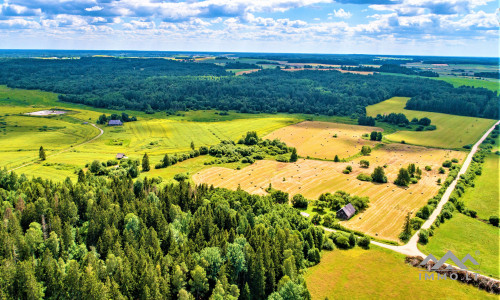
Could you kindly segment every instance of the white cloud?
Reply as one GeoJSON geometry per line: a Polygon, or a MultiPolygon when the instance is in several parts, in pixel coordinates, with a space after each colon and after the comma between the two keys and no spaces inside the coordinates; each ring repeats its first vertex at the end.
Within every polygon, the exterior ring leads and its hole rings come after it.
{"type": "Polygon", "coordinates": [[[84,9],[89,12],[96,11],[100,11],[104,8],[100,6],[92,6],[94,7],[86,8],[84,9]]]}
{"type": "Polygon", "coordinates": [[[334,16],[338,18],[344,18],[346,19],[351,17],[353,15],[349,12],[342,9],[342,8],[338,10],[334,10],[333,15],[334,16]]]}

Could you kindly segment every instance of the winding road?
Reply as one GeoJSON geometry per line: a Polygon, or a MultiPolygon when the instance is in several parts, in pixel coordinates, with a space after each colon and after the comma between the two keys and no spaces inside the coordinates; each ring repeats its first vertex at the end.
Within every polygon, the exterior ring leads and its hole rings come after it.
{"type": "MultiPolygon", "coordinates": [[[[431,215],[427,221],[422,225],[421,229],[429,229],[436,219],[439,214],[440,214],[443,207],[448,200],[462,174],[466,172],[471,162],[474,155],[477,151],[479,147],[488,136],[492,132],[496,125],[500,124],[500,121],[497,121],[479,140],[471,149],[462,166],[456,178],[455,179],[446,190],[436,208],[431,215]]],[[[389,245],[387,244],[375,241],[370,242],[376,245],[388,249],[401,253],[405,255],[427,257],[417,248],[419,230],[411,238],[407,244],[400,246],[389,245]]]]}
{"type": "MultiPolygon", "coordinates": [[[[71,150],[75,148],[76,147],[84,145],[93,141],[97,139],[103,135],[104,131],[104,130],[92,123],[90,123],[90,125],[98,129],[100,132],[98,135],[88,140],[70,147],[49,155],[47,155],[47,158],[52,157],[71,150]]],[[[39,160],[35,160],[35,161],[30,162],[8,170],[9,172],[12,171],[31,165],[38,161],[39,160]]]]}

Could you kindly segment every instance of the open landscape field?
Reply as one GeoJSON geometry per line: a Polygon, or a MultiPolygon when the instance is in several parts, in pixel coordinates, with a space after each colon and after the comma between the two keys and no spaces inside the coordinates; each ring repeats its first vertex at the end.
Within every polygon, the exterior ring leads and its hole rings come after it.
{"type": "Polygon", "coordinates": [[[351,125],[327,122],[306,121],[297,124],[281,128],[263,137],[269,139],[279,139],[284,142],[289,146],[297,148],[299,156],[333,160],[336,155],[341,159],[347,158],[360,152],[362,146],[366,145],[372,147],[378,142],[363,139],[361,135],[376,131],[382,131],[382,128],[363,126],[351,125]]]}
{"type": "MultiPolygon", "coordinates": [[[[419,247],[425,255],[431,253],[437,257],[441,257],[448,251],[452,251],[455,255],[461,259],[470,253],[479,263],[479,273],[496,278],[500,278],[500,265],[499,246],[500,228],[490,225],[456,212],[450,220],[448,220],[438,228],[434,229],[434,236],[429,238],[429,242],[426,246],[419,245],[419,247]]],[[[466,263],[467,266],[474,268],[474,265],[466,263]]]]}
{"type": "Polygon", "coordinates": [[[500,89],[500,81],[498,80],[492,79],[488,80],[482,79],[478,79],[459,77],[454,77],[442,76],[437,78],[433,78],[433,79],[440,80],[450,83],[454,86],[457,87],[464,86],[462,85],[468,86],[479,87],[488,89],[494,91],[499,91],[500,89]]]}
{"type": "Polygon", "coordinates": [[[500,169],[499,171],[500,156],[495,154],[491,154],[486,157],[482,169],[482,175],[476,177],[475,182],[475,186],[469,188],[464,195],[463,200],[467,208],[474,210],[477,212],[479,218],[486,220],[488,220],[490,216],[500,216],[499,205],[499,199],[500,195],[499,190],[499,185],[500,179],[499,175],[500,169]]]}
{"type": "Polygon", "coordinates": [[[320,264],[310,268],[304,276],[313,300],[336,299],[497,299],[497,296],[481,291],[474,287],[450,280],[419,280],[420,270],[404,263],[405,256],[372,245],[370,250],[365,250],[358,248],[346,251],[336,250],[324,253],[320,264]]]}
{"type": "Polygon", "coordinates": [[[258,161],[251,165],[239,170],[220,167],[214,167],[203,170],[193,176],[193,180],[197,183],[206,183],[235,190],[239,186],[250,193],[261,194],[266,194],[265,190],[271,183],[273,188],[285,191],[292,195],[301,194],[310,199],[316,199],[323,193],[341,190],[359,196],[368,196],[370,200],[370,207],[363,213],[344,223],[348,228],[359,230],[380,238],[396,241],[408,211],[414,213],[438,192],[439,187],[436,183],[438,178],[444,180],[446,174],[438,174],[438,169],[444,160],[456,158],[462,161],[465,156],[464,152],[428,148],[396,144],[390,144],[373,151],[370,156],[359,157],[349,162],[337,163],[332,162],[301,159],[295,163],[282,163],[274,161],[258,161]],[[432,167],[432,171],[423,171],[422,179],[416,184],[412,185],[408,188],[400,188],[393,184],[398,172],[401,167],[405,167],[410,163],[414,163],[422,169],[428,165],[432,167]],[[385,184],[377,184],[357,180],[356,177],[361,173],[371,174],[376,166],[384,166],[389,182],[385,184]],[[370,167],[366,169],[359,166],[359,161],[364,159],[370,161],[370,167]],[[353,166],[353,173],[343,175],[342,171],[348,165],[353,166]]]}
{"type": "Polygon", "coordinates": [[[380,103],[366,107],[367,115],[375,117],[378,114],[401,113],[405,114],[408,119],[426,117],[431,119],[432,124],[437,126],[437,129],[432,131],[401,131],[385,136],[387,139],[398,142],[404,141],[411,144],[447,148],[460,148],[468,144],[474,144],[482,135],[485,131],[495,123],[495,120],[460,116],[439,113],[408,110],[404,109],[406,101],[410,98],[400,97],[395,97],[380,103]]]}

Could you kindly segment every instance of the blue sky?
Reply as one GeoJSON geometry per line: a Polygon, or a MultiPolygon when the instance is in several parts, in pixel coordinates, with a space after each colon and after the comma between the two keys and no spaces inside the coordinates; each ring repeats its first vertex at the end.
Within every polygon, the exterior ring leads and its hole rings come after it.
{"type": "Polygon", "coordinates": [[[0,0],[0,48],[7,49],[163,50],[180,51],[263,52],[346,53],[420,55],[481,56],[498,57],[498,1],[484,0],[262,0],[245,1],[241,0],[78,0],[0,0]]]}

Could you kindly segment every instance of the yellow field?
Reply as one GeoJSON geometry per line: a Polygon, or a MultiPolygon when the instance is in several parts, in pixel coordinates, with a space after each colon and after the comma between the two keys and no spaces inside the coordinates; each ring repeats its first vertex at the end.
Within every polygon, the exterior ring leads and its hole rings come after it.
{"type": "Polygon", "coordinates": [[[433,125],[437,125],[437,129],[433,131],[400,131],[384,137],[390,140],[400,142],[403,140],[407,143],[412,144],[445,148],[460,148],[468,144],[474,144],[495,122],[495,120],[460,116],[438,113],[408,110],[404,109],[406,103],[409,98],[401,97],[395,97],[366,108],[367,115],[375,117],[378,114],[401,113],[405,114],[408,119],[427,117],[431,119],[433,125]]]}
{"type": "Polygon", "coordinates": [[[360,126],[326,122],[308,121],[300,123],[282,128],[271,133],[265,137],[272,140],[277,138],[284,142],[289,146],[296,147],[299,155],[322,159],[334,159],[335,155],[338,155],[340,159],[349,157],[358,153],[363,145],[374,146],[377,142],[372,141],[360,138],[362,135],[374,131],[382,131],[382,129],[377,127],[360,126]],[[337,138],[333,137],[336,133],[337,138]]]}
{"type": "Polygon", "coordinates": [[[385,239],[396,241],[408,211],[414,213],[436,194],[440,187],[436,183],[438,178],[445,179],[446,174],[438,174],[438,168],[444,160],[454,158],[462,160],[465,156],[464,152],[395,144],[390,144],[373,151],[371,155],[358,158],[350,162],[342,163],[301,159],[295,163],[282,163],[274,161],[259,161],[240,170],[236,170],[220,167],[215,167],[203,170],[193,175],[193,180],[197,183],[206,183],[235,190],[239,185],[243,190],[257,194],[266,194],[265,190],[271,182],[273,188],[285,191],[293,195],[299,193],[310,199],[317,199],[320,194],[340,190],[359,196],[368,196],[370,200],[370,208],[343,224],[347,227],[365,232],[370,235],[385,239]],[[406,188],[397,187],[392,182],[397,178],[397,173],[401,167],[405,167],[410,163],[414,163],[423,170],[422,179],[418,183],[406,188]],[[377,184],[357,180],[356,177],[361,173],[371,174],[376,166],[382,166],[387,163],[386,174],[390,183],[384,184],[377,184]],[[364,158],[370,161],[370,168],[366,169],[360,167],[358,162],[364,158]],[[346,175],[341,172],[348,164],[353,167],[353,173],[346,175]],[[432,166],[432,170],[428,172],[423,169],[427,165],[432,166]]]}

